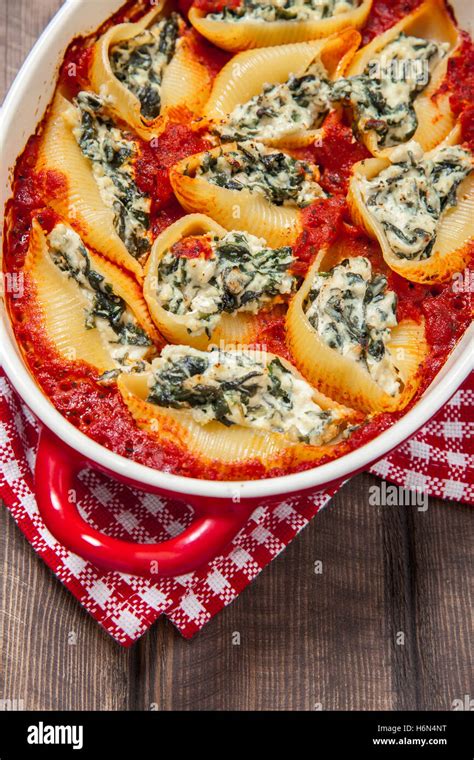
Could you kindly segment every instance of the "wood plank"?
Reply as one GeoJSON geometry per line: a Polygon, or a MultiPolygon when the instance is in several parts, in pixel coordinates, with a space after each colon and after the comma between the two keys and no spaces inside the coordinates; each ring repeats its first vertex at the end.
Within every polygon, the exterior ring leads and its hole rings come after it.
{"type": "Polygon", "coordinates": [[[417,592],[414,611],[417,642],[419,654],[419,709],[452,710],[457,699],[464,703],[465,696],[474,695],[474,681],[472,667],[472,622],[470,616],[472,605],[472,542],[474,519],[472,508],[432,499],[426,512],[413,512],[413,537],[416,559],[414,566],[417,592]]]}
{"type": "Polygon", "coordinates": [[[62,4],[62,0],[12,0],[4,0],[0,5],[0,47],[3,52],[3,62],[0,68],[0,101],[1,103],[15,76],[23,61],[50,20],[62,4]]]}
{"type": "Polygon", "coordinates": [[[0,505],[0,700],[23,700],[24,709],[55,710],[125,710],[129,708],[129,676],[132,653],[116,644],[83,609],[70,593],[61,585],[23,537],[6,509],[0,505]]]}
{"type": "MultiPolygon", "coordinates": [[[[367,502],[367,476],[358,476],[342,490],[330,508],[321,513],[291,545],[232,605],[222,612],[190,643],[175,636],[172,649],[173,691],[171,705],[174,709],[259,709],[389,709],[392,705],[391,687],[392,675],[389,668],[390,646],[386,621],[387,601],[384,594],[384,549],[381,539],[380,515],[367,502]],[[315,574],[315,561],[322,561],[322,574],[315,574]],[[240,633],[240,646],[233,645],[233,634],[240,633]]],[[[161,682],[156,678],[153,685],[143,674],[140,687],[145,686],[141,707],[156,701],[166,710],[169,700],[160,701],[161,682]]],[[[161,623],[138,646],[145,650],[140,659],[145,667],[156,651],[155,637],[166,635],[166,626],[161,623]]]]}

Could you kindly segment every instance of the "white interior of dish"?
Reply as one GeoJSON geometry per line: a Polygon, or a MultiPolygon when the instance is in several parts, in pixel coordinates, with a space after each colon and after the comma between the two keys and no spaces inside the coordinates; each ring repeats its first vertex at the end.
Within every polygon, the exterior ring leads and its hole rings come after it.
{"type": "MultiPolygon", "coordinates": [[[[223,498],[260,498],[318,487],[361,470],[400,444],[429,419],[452,395],[473,368],[473,329],[467,333],[424,395],[406,415],[374,440],[347,455],[329,463],[304,472],[261,481],[219,482],[188,478],[154,470],[121,457],[99,445],[80,432],[61,416],[39,389],[23,362],[9,323],[2,299],[0,311],[0,360],[9,378],[35,415],[69,445],[101,466],[151,487],[185,495],[208,496],[223,498]]],[[[18,75],[4,103],[0,123],[0,143],[2,147],[0,181],[0,207],[1,211],[11,192],[11,169],[29,137],[35,130],[54,92],[58,65],[69,42],[77,35],[90,33],[123,4],[121,0],[67,0],[34,47],[18,75]]],[[[472,27],[471,0],[459,0],[453,3],[460,24],[468,29],[472,27]]],[[[3,230],[3,217],[0,221],[3,230]]]]}

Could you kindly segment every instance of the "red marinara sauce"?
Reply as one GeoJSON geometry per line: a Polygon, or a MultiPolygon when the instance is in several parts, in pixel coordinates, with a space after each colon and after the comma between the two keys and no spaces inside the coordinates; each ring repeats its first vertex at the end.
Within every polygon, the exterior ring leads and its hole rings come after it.
{"type": "MultiPolygon", "coordinates": [[[[337,241],[347,249],[347,255],[363,255],[369,258],[375,270],[386,273],[389,286],[398,296],[398,318],[424,319],[430,353],[422,368],[423,383],[419,393],[431,382],[471,320],[470,282],[461,273],[452,282],[432,287],[410,283],[390,270],[384,263],[378,244],[353,225],[345,200],[352,165],[368,156],[365,147],[354,138],[349,125],[334,116],[328,116],[324,126],[325,135],[322,143],[295,152],[295,156],[315,162],[321,170],[320,184],[329,196],[306,208],[302,215],[303,231],[295,247],[294,273],[303,277],[321,247],[337,241]]],[[[78,428],[113,451],[152,467],[189,476],[218,478],[220,465],[209,465],[204,473],[202,462],[173,444],[157,444],[155,439],[137,427],[115,386],[97,383],[97,371],[85,363],[65,360],[58,355],[45,333],[42,314],[36,299],[34,283],[25,274],[22,288],[6,293],[14,330],[27,362],[40,385],[59,411],[78,428]]],[[[14,175],[14,195],[7,205],[4,271],[22,276],[32,218],[36,216],[47,233],[59,219],[48,205],[48,199],[63,190],[66,179],[60,172],[35,173],[39,137],[33,135],[16,165],[14,175]]],[[[139,151],[135,166],[136,184],[152,198],[151,225],[155,236],[185,213],[173,193],[169,180],[169,169],[177,161],[211,146],[202,135],[190,127],[191,115],[183,111],[179,120],[171,121],[163,133],[149,144],[138,139],[139,151]]],[[[460,117],[464,139],[473,146],[474,124],[473,91],[474,55],[472,42],[464,35],[460,54],[450,60],[443,91],[449,91],[452,111],[460,117]]],[[[94,37],[75,39],[69,46],[60,70],[59,83],[70,98],[88,86],[94,37]]],[[[362,34],[365,43],[419,5],[419,0],[374,0],[372,12],[362,34]]],[[[256,338],[256,344],[291,361],[292,357],[286,341],[284,307],[276,307],[256,338]]],[[[361,425],[333,454],[340,455],[369,441],[404,414],[405,410],[394,414],[379,414],[361,425]]],[[[213,78],[230,58],[229,54],[216,48],[192,29],[186,32],[195,52],[213,78]]],[[[151,0],[136,2],[132,0],[102,26],[98,35],[117,22],[136,20],[153,6],[151,0]]],[[[259,462],[246,462],[226,472],[226,478],[255,478],[284,474],[284,469],[265,470],[259,462]]],[[[193,239],[174,248],[177,255],[195,256],[207,254],[193,239]]],[[[195,6],[210,13],[230,4],[217,0],[197,0],[195,6]]],[[[180,0],[179,6],[185,16],[190,5],[189,0],[180,0]]],[[[307,462],[297,469],[311,468],[314,464],[307,462]]],[[[241,0],[232,0],[235,8],[241,0]]]]}
{"type": "Polygon", "coordinates": [[[212,248],[209,241],[201,236],[189,236],[174,243],[170,249],[172,254],[178,258],[194,259],[199,258],[208,259],[212,258],[212,248]]]}

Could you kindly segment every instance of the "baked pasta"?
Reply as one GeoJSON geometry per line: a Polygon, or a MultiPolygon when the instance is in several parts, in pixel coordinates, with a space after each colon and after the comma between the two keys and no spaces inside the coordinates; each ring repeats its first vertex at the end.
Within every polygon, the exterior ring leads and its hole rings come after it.
{"type": "Polygon", "coordinates": [[[6,303],[18,344],[40,388],[73,425],[112,451],[149,466],[190,477],[234,480],[266,478],[319,466],[375,438],[416,402],[435,377],[472,320],[468,270],[473,252],[474,196],[472,78],[474,74],[474,47],[443,0],[196,0],[189,9],[185,3],[130,0],[95,32],[72,41],[66,52],[53,100],[14,168],[13,194],[6,207],[3,258],[6,303]]]}
{"type": "Polygon", "coordinates": [[[438,282],[449,279],[453,274],[466,266],[471,256],[473,240],[474,196],[474,161],[471,151],[458,143],[460,129],[456,128],[444,142],[426,153],[415,140],[393,150],[389,159],[369,159],[355,165],[349,193],[349,201],[354,219],[379,241],[385,260],[394,271],[415,282],[438,282]]]}
{"type": "Polygon", "coordinates": [[[199,351],[188,346],[170,345],[163,350],[160,357],[152,362],[150,372],[119,377],[119,388],[132,415],[139,425],[163,438],[179,441],[189,452],[206,462],[219,461],[222,466],[253,462],[256,458],[265,465],[297,464],[309,457],[321,457],[334,446],[354,414],[326,398],[305,381],[287,361],[267,352],[247,350],[221,350],[217,348],[207,352],[199,351]]]}
{"type": "Polygon", "coordinates": [[[216,78],[210,98],[205,107],[205,116],[209,121],[209,129],[224,142],[252,139],[271,145],[293,147],[314,143],[319,135],[318,130],[331,107],[331,83],[343,74],[360,41],[360,35],[353,29],[347,29],[326,39],[310,42],[282,45],[239,53],[225,66],[216,78]]]}
{"type": "Polygon", "coordinates": [[[163,9],[164,2],[160,2],[145,16],[135,23],[124,23],[113,26],[94,44],[91,68],[91,84],[98,95],[107,100],[110,111],[146,139],[159,134],[165,126],[167,114],[174,109],[184,108],[197,112],[206,100],[209,93],[211,78],[206,66],[200,61],[189,34],[188,27],[180,14],[175,11],[166,16],[163,9]]]}
{"type": "Polygon", "coordinates": [[[172,342],[187,344],[196,348],[205,348],[211,343],[229,345],[249,344],[256,338],[266,319],[274,318],[276,305],[287,300],[296,287],[296,277],[290,272],[295,260],[291,247],[270,248],[264,240],[248,233],[235,230],[229,232],[204,214],[191,214],[173,224],[157,238],[147,264],[144,293],[151,315],[162,335],[172,342]]]}
{"type": "Polygon", "coordinates": [[[459,33],[442,0],[426,0],[411,13],[356,53],[345,75],[334,86],[332,94],[334,99],[348,106],[352,113],[357,133],[374,156],[385,154],[393,147],[414,139],[427,151],[442,140],[455,125],[449,103],[449,93],[439,90],[445,77],[449,59],[455,52],[460,40],[459,33]]]}
{"type": "Polygon", "coordinates": [[[227,3],[216,3],[205,0],[196,0],[189,13],[190,21],[201,34],[219,47],[234,52],[252,48],[322,38],[350,27],[359,29],[367,19],[372,4],[372,0],[261,0],[233,0],[227,3]]]}
{"type": "Polygon", "coordinates": [[[325,392],[365,411],[388,411],[405,408],[422,380],[418,370],[427,353],[424,322],[407,319],[397,320],[397,295],[389,288],[387,277],[379,271],[374,271],[370,260],[362,255],[345,258],[345,246],[336,245],[321,252],[310,269],[302,286],[293,300],[287,314],[288,339],[297,365],[303,374],[325,392]]]}
{"type": "Polygon", "coordinates": [[[38,304],[43,312],[45,329],[50,340],[60,355],[85,361],[110,377],[115,372],[143,370],[157,352],[155,345],[159,336],[149,316],[141,288],[128,273],[87,249],[80,237],[69,225],[59,220],[45,233],[38,220],[33,219],[25,270],[36,282],[38,304]]]}
{"type": "Polygon", "coordinates": [[[326,195],[318,183],[319,171],[315,163],[295,158],[287,152],[270,148],[259,142],[246,140],[238,143],[229,143],[185,159],[174,166],[170,174],[170,180],[176,195],[183,207],[189,211],[203,210],[224,226],[251,230],[275,246],[294,243],[301,231],[301,210],[326,195]]]}

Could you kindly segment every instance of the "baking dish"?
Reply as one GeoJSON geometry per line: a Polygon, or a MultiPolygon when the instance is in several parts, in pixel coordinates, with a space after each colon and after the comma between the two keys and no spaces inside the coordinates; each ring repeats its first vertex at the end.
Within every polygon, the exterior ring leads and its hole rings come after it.
{"type": "MultiPolygon", "coordinates": [[[[214,481],[189,478],[156,470],[121,457],[90,439],[65,420],[42,393],[24,363],[14,337],[2,299],[0,325],[0,345],[2,366],[21,397],[42,424],[36,467],[36,494],[39,508],[46,525],[54,536],[68,548],[99,566],[132,574],[178,575],[189,572],[215,557],[238,532],[256,506],[271,500],[282,500],[294,495],[313,492],[344,480],[363,470],[408,438],[432,416],[449,399],[473,368],[472,329],[466,333],[432,384],[414,406],[390,428],[368,443],[340,458],[307,471],[259,481],[214,481]],[[81,517],[76,504],[67,498],[76,476],[84,466],[94,467],[132,486],[186,501],[195,509],[195,519],[191,526],[178,536],[160,544],[136,544],[108,537],[98,532],[81,517]]],[[[57,68],[67,45],[74,36],[91,32],[121,6],[121,0],[102,0],[98,4],[85,0],[68,0],[54,18],[34,47],[16,79],[3,106],[0,125],[2,156],[0,187],[0,205],[2,209],[11,192],[11,168],[40,119],[53,93],[57,68]]],[[[454,3],[461,26],[468,17],[468,2],[454,3]]]]}

